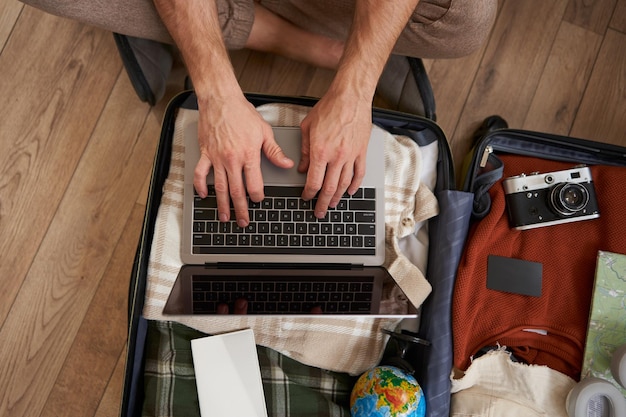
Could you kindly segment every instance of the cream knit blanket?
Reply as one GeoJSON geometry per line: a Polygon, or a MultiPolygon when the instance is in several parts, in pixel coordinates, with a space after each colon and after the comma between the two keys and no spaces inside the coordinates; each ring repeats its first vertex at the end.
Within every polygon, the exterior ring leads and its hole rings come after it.
{"type": "MultiPolygon", "coordinates": [[[[214,334],[250,328],[254,331],[256,343],[269,347],[305,364],[329,370],[358,374],[377,364],[383,352],[387,336],[382,333],[382,328],[393,329],[400,323],[398,319],[352,318],[309,318],[237,316],[212,317],[202,316],[163,316],[162,311],[182,263],[180,259],[180,247],[182,216],[182,195],[184,176],[184,147],[183,132],[186,124],[197,122],[197,111],[181,109],[176,120],[171,165],[158,215],[150,257],[145,304],[143,314],[149,320],[173,320],[207,333],[214,334]]],[[[437,201],[431,191],[425,186],[420,187],[421,156],[419,147],[409,138],[388,134],[385,147],[386,191],[386,228],[387,244],[385,265],[410,300],[418,307],[432,290],[422,272],[400,252],[397,239],[415,232],[416,224],[436,215],[438,211],[437,201]]],[[[262,115],[272,126],[298,126],[309,108],[303,106],[270,104],[257,108],[262,115]]]]}
{"type": "Polygon", "coordinates": [[[510,354],[503,349],[490,352],[474,360],[462,378],[452,380],[451,393],[451,417],[482,416],[531,417],[549,416],[554,417],[567,417],[566,400],[568,394],[575,384],[574,380],[567,376],[546,366],[530,365],[513,362],[510,358],[510,354]]]}

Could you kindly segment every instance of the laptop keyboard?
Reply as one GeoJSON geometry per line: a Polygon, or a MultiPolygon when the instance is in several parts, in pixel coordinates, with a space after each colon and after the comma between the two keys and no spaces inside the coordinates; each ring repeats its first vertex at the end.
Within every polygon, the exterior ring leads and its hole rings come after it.
{"type": "Polygon", "coordinates": [[[242,277],[235,279],[215,276],[193,275],[192,283],[193,314],[215,314],[218,304],[226,304],[232,313],[234,301],[244,298],[248,301],[248,314],[309,314],[314,307],[319,307],[323,313],[342,314],[362,314],[370,311],[373,291],[373,279],[366,278],[322,276],[319,281],[312,277],[260,277],[247,280],[242,277]]]}
{"type": "Polygon", "coordinates": [[[193,236],[192,249],[194,254],[220,253],[229,254],[245,253],[250,254],[326,254],[369,255],[375,253],[375,189],[362,187],[353,196],[345,195],[336,208],[328,210],[325,219],[316,219],[313,209],[317,200],[305,201],[300,198],[304,187],[287,187],[265,186],[265,200],[258,203],[249,200],[250,224],[245,228],[239,227],[235,221],[234,211],[231,211],[231,222],[222,222],[218,221],[217,204],[214,187],[209,186],[209,195],[203,199],[196,195],[194,199],[193,220],[193,236]]]}

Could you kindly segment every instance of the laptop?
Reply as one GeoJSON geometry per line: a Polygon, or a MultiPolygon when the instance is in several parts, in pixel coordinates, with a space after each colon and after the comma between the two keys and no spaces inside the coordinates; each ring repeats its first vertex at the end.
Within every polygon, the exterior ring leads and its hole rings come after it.
{"type": "Polygon", "coordinates": [[[305,202],[300,197],[307,176],[296,169],[300,156],[301,133],[298,127],[273,127],[274,138],[283,150],[296,163],[292,169],[278,168],[262,156],[261,166],[266,197],[261,203],[249,203],[250,225],[244,228],[237,226],[233,212],[230,222],[218,222],[212,172],[207,178],[209,196],[202,200],[196,193],[193,184],[194,169],[199,157],[196,121],[190,123],[184,128],[185,154],[181,256],[183,263],[164,310],[164,314],[217,314],[216,305],[224,304],[232,305],[237,298],[245,298],[248,302],[247,314],[266,315],[306,315],[321,311],[323,315],[395,317],[416,317],[417,309],[410,304],[401,314],[396,308],[386,311],[382,298],[400,290],[382,265],[385,257],[384,184],[384,131],[374,127],[369,143],[366,162],[367,170],[359,191],[352,196],[345,194],[337,208],[329,209],[325,219],[316,219],[313,215],[315,200],[305,202]]]}

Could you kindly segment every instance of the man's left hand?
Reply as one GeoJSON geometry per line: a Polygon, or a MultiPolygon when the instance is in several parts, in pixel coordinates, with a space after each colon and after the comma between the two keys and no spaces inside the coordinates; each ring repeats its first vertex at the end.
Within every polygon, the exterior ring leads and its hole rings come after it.
{"type": "Polygon", "coordinates": [[[349,94],[333,94],[329,92],[313,107],[301,124],[302,136],[302,153],[298,171],[308,174],[302,197],[306,200],[312,200],[317,194],[317,201],[314,211],[316,217],[323,218],[329,207],[334,209],[346,191],[351,195],[357,191],[365,175],[367,148],[371,132],[371,102],[349,94]]]}

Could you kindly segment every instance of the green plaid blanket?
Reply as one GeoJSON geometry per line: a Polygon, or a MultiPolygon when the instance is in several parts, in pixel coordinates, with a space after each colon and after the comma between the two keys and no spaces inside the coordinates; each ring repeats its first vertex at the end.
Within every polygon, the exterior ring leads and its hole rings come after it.
{"type": "MultiPolygon", "coordinates": [[[[145,355],[143,416],[169,417],[182,416],[187,417],[200,416],[190,341],[207,335],[177,323],[164,321],[149,321],[145,355]]],[[[346,374],[332,372],[304,365],[277,352],[268,348],[257,346],[265,397],[269,416],[283,417],[292,416],[304,417],[341,416],[349,417],[349,395],[357,378],[346,374]]]]}

